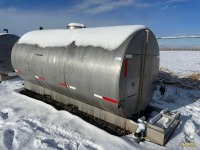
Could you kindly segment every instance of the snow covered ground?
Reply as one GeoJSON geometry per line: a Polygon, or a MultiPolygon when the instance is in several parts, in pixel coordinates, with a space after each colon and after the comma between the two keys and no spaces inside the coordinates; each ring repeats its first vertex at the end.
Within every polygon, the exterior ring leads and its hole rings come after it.
{"type": "Polygon", "coordinates": [[[175,149],[173,150],[183,149],[181,146],[185,139],[189,138],[195,145],[186,149],[199,149],[200,145],[200,90],[187,90],[173,86],[167,86],[167,91],[165,96],[161,96],[159,90],[156,90],[153,99],[152,104],[162,108],[168,108],[173,111],[179,111],[181,114],[181,123],[174,133],[165,147],[154,144],[147,141],[138,143],[134,135],[129,135],[122,137],[118,137],[111,135],[100,129],[65,111],[57,111],[52,106],[20,94],[18,93],[23,87],[23,81],[20,79],[15,79],[13,80],[5,81],[0,84],[0,149],[3,150],[29,150],[34,149],[51,150],[55,149],[60,150],[83,150],[87,149],[92,150],[109,150],[148,149],[175,149]]]}
{"type": "Polygon", "coordinates": [[[167,69],[168,69],[173,72],[181,76],[188,75],[192,73],[199,73],[200,71],[200,51],[160,51],[160,67],[167,69]]]}
{"type": "Polygon", "coordinates": [[[181,116],[180,119],[181,123],[180,124],[173,134],[166,146],[167,149],[174,149],[174,150],[178,149],[182,149],[182,147],[185,142],[187,143],[191,142],[192,144],[191,145],[187,147],[187,146],[184,148],[189,149],[200,149],[200,90],[192,90],[181,88],[173,85],[170,85],[166,86],[166,92],[164,96],[160,95],[160,91],[158,90],[155,91],[151,105],[159,107],[164,109],[165,108],[169,108],[169,110],[173,111],[180,112],[181,116]],[[190,146],[195,146],[193,147],[190,146]]]}
{"type": "Polygon", "coordinates": [[[18,93],[18,92],[23,86],[23,82],[19,78],[14,80],[6,81],[0,84],[0,147],[1,150],[11,149],[16,150],[16,149],[20,150],[43,149],[53,149],[64,150],[62,149],[71,150],[94,149],[98,150],[107,149],[122,149],[126,150],[129,149],[136,144],[123,139],[118,137],[113,136],[87,123],[81,119],[65,111],[58,111],[49,105],[44,103],[27,97],[18,93]]]}

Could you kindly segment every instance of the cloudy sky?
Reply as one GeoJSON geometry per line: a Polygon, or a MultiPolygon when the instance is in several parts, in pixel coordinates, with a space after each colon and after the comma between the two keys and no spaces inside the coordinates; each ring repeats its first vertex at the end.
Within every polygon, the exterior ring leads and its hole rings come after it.
{"type": "Polygon", "coordinates": [[[156,36],[162,36],[178,34],[191,34],[193,35],[200,34],[200,0],[0,0],[0,32],[2,32],[4,28],[8,28],[10,33],[14,33],[20,35],[20,36],[27,32],[33,30],[37,30],[41,25],[46,29],[65,28],[68,23],[73,22],[80,22],[84,24],[88,27],[106,26],[119,25],[142,24],[147,26],[152,29],[156,36]]]}

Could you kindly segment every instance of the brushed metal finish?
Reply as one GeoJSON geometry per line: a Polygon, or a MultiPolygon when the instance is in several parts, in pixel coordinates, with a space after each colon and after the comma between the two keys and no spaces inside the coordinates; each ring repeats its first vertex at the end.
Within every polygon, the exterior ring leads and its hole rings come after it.
{"type": "MultiPolygon", "coordinates": [[[[85,46],[87,47],[77,46],[75,42],[66,47],[50,47],[42,48],[36,45],[22,44],[16,43],[13,49],[11,58],[13,67],[17,70],[21,70],[20,77],[25,80],[35,84],[83,102],[126,118],[130,118],[133,114],[137,113],[137,104],[141,64],[141,61],[143,57],[143,51],[145,44],[146,35],[144,29],[141,29],[127,38],[119,47],[112,51],[99,47],[85,46]],[[128,64],[126,64],[126,55],[132,55],[132,58],[128,58],[128,64]],[[124,75],[125,69],[127,72],[126,78],[124,75]]],[[[150,31],[147,59],[147,63],[145,71],[145,86],[143,95],[142,108],[143,109],[148,106],[151,100],[154,88],[153,82],[157,76],[159,67],[159,50],[156,38],[152,32],[150,31]]]]}
{"type": "Polygon", "coordinates": [[[18,36],[11,34],[0,34],[0,74],[4,74],[5,75],[9,73],[9,72],[13,72],[13,70],[11,62],[11,52],[13,47],[15,43],[19,38],[18,36]]]}

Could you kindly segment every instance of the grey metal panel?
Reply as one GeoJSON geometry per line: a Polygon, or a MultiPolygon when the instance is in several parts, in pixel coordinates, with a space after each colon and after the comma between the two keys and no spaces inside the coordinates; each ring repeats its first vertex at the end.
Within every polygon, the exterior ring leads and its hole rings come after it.
{"type": "Polygon", "coordinates": [[[0,74],[4,74],[5,75],[9,73],[9,72],[13,72],[13,70],[11,62],[11,52],[13,47],[15,43],[19,38],[18,36],[11,34],[0,34],[0,74]]]}
{"type": "Polygon", "coordinates": [[[125,55],[132,55],[132,58],[128,58],[128,64],[127,77],[124,77],[125,65],[125,58],[124,60],[121,72],[120,79],[120,98],[122,101],[122,103],[128,103],[123,105],[124,116],[130,117],[134,114],[138,112],[138,109],[144,110],[147,107],[151,100],[153,93],[155,85],[152,83],[155,81],[158,74],[159,68],[159,50],[158,46],[157,41],[153,33],[150,30],[149,37],[149,43],[148,45],[145,71],[144,86],[142,103],[141,108],[139,108],[138,103],[138,98],[140,82],[141,70],[141,66],[142,60],[144,57],[144,51],[146,39],[146,34],[145,30],[143,30],[139,32],[133,37],[132,37],[127,49],[125,55]]]}
{"type": "MultiPolygon", "coordinates": [[[[12,61],[13,67],[17,70],[21,70],[20,76],[25,80],[30,82],[57,92],[110,112],[125,117],[130,118],[133,114],[137,113],[138,92],[141,66],[141,60],[144,53],[143,52],[146,37],[145,30],[139,30],[130,36],[116,49],[112,51],[109,51],[103,48],[99,47],[86,46],[86,47],[77,46],[75,42],[66,47],[51,47],[41,48],[36,45],[20,44],[16,43],[12,52],[12,61]],[[127,77],[124,77],[126,54],[132,54],[132,58],[128,58],[127,77]],[[132,84],[134,81],[134,87],[132,84]]],[[[145,81],[144,99],[142,102],[142,110],[150,103],[153,89],[153,81],[158,71],[158,65],[159,63],[157,55],[159,55],[157,42],[155,37],[152,32],[150,32],[149,41],[148,52],[145,81]]]]}

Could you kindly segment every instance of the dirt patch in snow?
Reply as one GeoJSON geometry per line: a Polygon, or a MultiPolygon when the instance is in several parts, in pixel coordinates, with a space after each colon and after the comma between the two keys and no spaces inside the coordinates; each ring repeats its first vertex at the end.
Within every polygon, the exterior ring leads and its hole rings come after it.
{"type": "Polygon", "coordinates": [[[167,69],[162,68],[160,69],[159,78],[157,82],[159,84],[165,84],[167,85],[172,84],[185,89],[190,89],[199,90],[200,88],[200,73],[195,73],[188,76],[182,77],[179,76],[173,73],[167,69]]]}
{"type": "Polygon", "coordinates": [[[200,80],[200,73],[194,73],[188,76],[186,77],[194,80],[200,80]]]}

